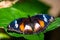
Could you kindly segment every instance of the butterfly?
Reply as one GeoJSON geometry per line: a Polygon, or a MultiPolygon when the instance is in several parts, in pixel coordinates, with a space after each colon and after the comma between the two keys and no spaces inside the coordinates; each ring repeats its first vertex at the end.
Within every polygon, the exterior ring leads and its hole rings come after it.
{"type": "Polygon", "coordinates": [[[28,18],[19,18],[12,21],[7,27],[8,31],[19,33],[24,34],[32,34],[39,33],[45,30],[51,21],[52,22],[54,19],[54,17],[46,14],[38,14],[40,15],[31,16],[33,17],[28,16],[28,18]]]}

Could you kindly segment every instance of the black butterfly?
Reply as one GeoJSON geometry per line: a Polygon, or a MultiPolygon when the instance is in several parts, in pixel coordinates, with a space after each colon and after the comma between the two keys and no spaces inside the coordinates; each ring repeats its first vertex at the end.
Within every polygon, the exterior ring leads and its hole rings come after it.
{"type": "Polygon", "coordinates": [[[54,20],[54,17],[50,16],[46,14],[39,14],[41,15],[36,15],[31,17],[25,18],[19,18],[11,22],[8,26],[8,30],[14,32],[26,34],[30,34],[39,33],[44,30],[45,30],[48,24],[54,20]]]}

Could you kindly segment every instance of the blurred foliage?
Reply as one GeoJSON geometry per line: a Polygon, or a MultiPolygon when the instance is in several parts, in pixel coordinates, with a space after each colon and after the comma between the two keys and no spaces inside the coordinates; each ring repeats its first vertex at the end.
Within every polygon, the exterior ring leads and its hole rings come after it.
{"type": "Polygon", "coordinates": [[[0,39],[5,38],[9,38],[9,36],[8,35],[4,33],[0,33],[0,39]]]}
{"type": "MultiPolygon", "coordinates": [[[[35,39],[40,40],[44,40],[44,35],[42,31],[40,34],[38,34],[28,35],[15,33],[14,32],[12,33],[8,33],[7,30],[7,26],[11,21],[15,19],[24,17],[28,17],[29,14],[31,16],[42,13],[46,14],[49,8],[49,7],[42,3],[37,1],[26,1],[28,0],[21,2],[22,3],[17,2],[16,4],[9,8],[6,8],[0,9],[0,26],[3,26],[6,32],[10,35],[15,37],[19,37],[23,36],[23,37],[28,39],[31,40],[37,40],[35,39]]],[[[44,32],[46,32],[54,29],[57,28],[58,25],[60,25],[60,18],[55,18],[55,20],[50,24],[49,25],[47,28],[44,32]],[[53,24],[54,24],[54,25],[53,26],[53,24]]]]}

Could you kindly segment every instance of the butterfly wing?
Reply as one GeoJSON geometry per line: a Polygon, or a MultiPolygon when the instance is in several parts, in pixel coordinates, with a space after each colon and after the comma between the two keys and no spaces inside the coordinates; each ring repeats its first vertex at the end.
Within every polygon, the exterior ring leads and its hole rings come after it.
{"type": "Polygon", "coordinates": [[[8,26],[8,31],[12,31],[20,33],[19,26],[21,23],[23,19],[24,18],[20,18],[18,19],[17,19],[11,22],[8,26]]]}
{"type": "Polygon", "coordinates": [[[38,31],[38,33],[46,29],[46,28],[49,24],[51,22],[54,20],[54,17],[51,16],[46,14],[39,14],[41,15],[36,15],[31,18],[36,20],[33,21],[37,20],[35,21],[39,21],[36,23],[35,24],[34,29],[37,34],[38,31]],[[38,23],[38,24],[37,25],[37,23],[38,23]]]}
{"type": "Polygon", "coordinates": [[[38,15],[34,16],[34,17],[42,20],[45,21],[45,25],[47,25],[54,20],[54,17],[51,16],[46,14],[42,14],[38,15]]]}

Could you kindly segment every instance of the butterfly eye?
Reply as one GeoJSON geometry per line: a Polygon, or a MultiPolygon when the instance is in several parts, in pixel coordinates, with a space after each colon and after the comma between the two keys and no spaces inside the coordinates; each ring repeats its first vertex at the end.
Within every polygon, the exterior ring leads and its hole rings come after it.
{"type": "Polygon", "coordinates": [[[24,29],[24,24],[23,22],[20,26],[20,29],[23,33],[24,29]]]}
{"type": "Polygon", "coordinates": [[[45,24],[44,21],[40,20],[39,19],[39,23],[42,28],[44,28],[45,24]]]}

